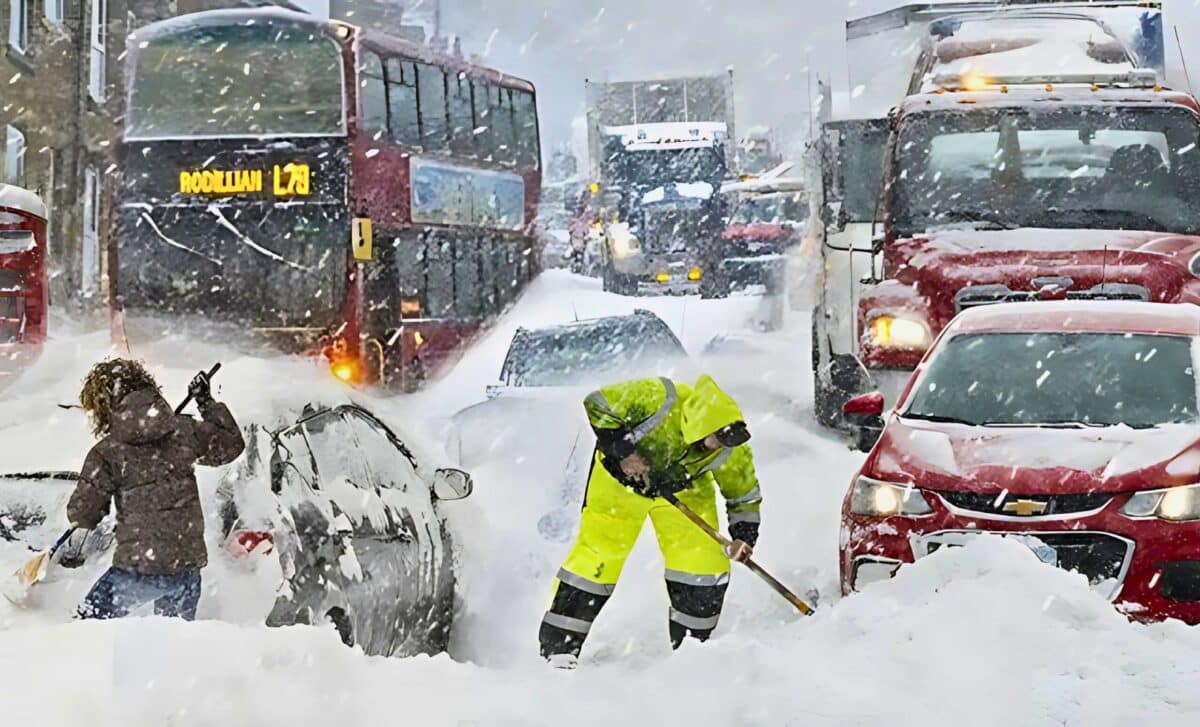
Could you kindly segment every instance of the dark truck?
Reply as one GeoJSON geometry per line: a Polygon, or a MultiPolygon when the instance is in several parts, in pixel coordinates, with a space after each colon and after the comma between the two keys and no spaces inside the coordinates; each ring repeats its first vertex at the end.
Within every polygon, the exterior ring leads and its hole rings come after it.
{"type": "Polygon", "coordinates": [[[598,199],[596,206],[603,233],[600,261],[605,290],[630,295],[645,293],[686,294],[691,293],[714,294],[719,291],[726,204],[719,190],[733,167],[732,128],[733,116],[732,75],[662,80],[587,84],[591,191],[598,199]]]}

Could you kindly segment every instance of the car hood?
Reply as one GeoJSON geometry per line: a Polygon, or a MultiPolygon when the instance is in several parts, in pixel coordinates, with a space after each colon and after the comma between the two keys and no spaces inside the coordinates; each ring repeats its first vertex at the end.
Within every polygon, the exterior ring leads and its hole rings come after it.
{"type": "Polygon", "coordinates": [[[1186,484],[1200,480],[1200,432],[1194,424],[1168,425],[1152,429],[1135,429],[1123,426],[1092,428],[981,427],[921,422],[892,417],[864,472],[888,480],[912,483],[935,490],[1047,495],[1101,491],[1118,492],[1186,484]]]}
{"type": "Polygon", "coordinates": [[[902,282],[915,283],[929,291],[954,292],[973,285],[1005,285],[1016,292],[1039,288],[1034,282],[1037,278],[1071,278],[1071,290],[1084,290],[1102,283],[1130,283],[1147,287],[1151,300],[1169,302],[1177,297],[1183,284],[1191,277],[1187,263],[1200,249],[1200,237],[1151,232],[1100,230],[1073,230],[1027,228],[1014,230],[986,230],[958,229],[935,231],[896,243],[893,261],[902,282]]]}

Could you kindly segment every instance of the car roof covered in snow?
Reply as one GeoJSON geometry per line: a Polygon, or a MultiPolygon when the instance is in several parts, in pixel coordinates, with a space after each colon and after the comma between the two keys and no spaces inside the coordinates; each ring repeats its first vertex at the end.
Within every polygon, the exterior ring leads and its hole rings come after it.
{"type": "Polygon", "coordinates": [[[937,91],[909,96],[896,108],[902,116],[906,115],[951,110],[959,111],[977,107],[1000,108],[1012,108],[1056,104],[1080,106],[1085,105],[1110,106],[1151,106],[1170,107],[1183,106],[1200,115],[1200,103],[1190,94],[1173,90],[1135,87],[1106,87],[1094,88],[1087,85],[1069,84],[1051,85],[1047,86],[1010,86],[1005,89],[991,88],[974,91],[937,91]]]}
{"type": "Polygon", "coordinates": [[[1002,303],[966,309],[947,328],[946,335],[951,336],[965,333],[1048,332],[1142,333],[1183,336],[1200,336],[1200,307],[1192,304],[1172,304],[1128,301],[1069,300],[1059,301],[1002,303]]]}

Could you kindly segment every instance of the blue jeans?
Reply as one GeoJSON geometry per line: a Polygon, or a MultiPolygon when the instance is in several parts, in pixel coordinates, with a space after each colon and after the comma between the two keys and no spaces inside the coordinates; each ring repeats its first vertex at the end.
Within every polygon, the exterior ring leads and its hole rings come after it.
{"type": "Polygon", "coordinates": [[[182,618],[189,621],[194,620],[201,591],[201,575],[199,569],[188,570],[175,574],[149,575],[111,566],[93,586],[78,609],[78,617],[85,619],[107,619],[124,617],[140,606],[153,601],[156,615],[182,618]]]}

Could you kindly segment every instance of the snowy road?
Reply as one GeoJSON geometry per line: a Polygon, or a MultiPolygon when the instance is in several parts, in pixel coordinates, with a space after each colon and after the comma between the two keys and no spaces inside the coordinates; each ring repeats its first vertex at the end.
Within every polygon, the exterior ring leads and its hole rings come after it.
{"type": "MultiPolygon", "coordinates": [[[[789,585],[820,588],[824,602],[815,617],[801,621],[780,599],[743,572],[735,575],[723,618],[714,641],[670,653],[661,560],[649,535],[639,543],[615,595],[594,628],[580,669],[572,674],[548,670],[536,655],[536,633],[553,575],[568,545],[542,540],[536,523],[554,504],[556,482],[546,482],[532,463],[567,454],[540,452],[538,431],[476,468],[477,492],[451,514],[462,548],[462,611],[456,627],[454,655],[404,660],[371,659],[341,646],[332,629],[270,629],[248,622],[255,575],[210,566],[199,622],[192,625],[148,618],[106,623],[68,623],[69,612],[86,587],[83,576],[49,584],[41,609],[19,612],[0,601],[0,710],[4,724],[259,725],[664,724],[1194,724],[1200,709],[1200,631],[1178,624],[1130,625],[1077,576],[1040,565],[1030,551],[1015,543],[988,540],[938,553],[849,599],[835,595],[839,504],[859,457],[812,422],[807,315],[794,313],[782,333],[757,334],[750,325],[758,300],[625,299],[600,292],[595,281],[550,272],[536,282],[521,301],[446,379],[415,397],[364,402],[406,430],[436,437],[438,421],[483,397],[517,325],[536,326],[645,306],[670,323],[699,362],[746,406],[765,497],[761,561],[789,585]],[[736,334],[723,356],[699,353],[719,334],[736,334]]],[[[87,365],[108,352],[104,336],[86,335],[54,340],[37,370],[0,396],[0,470],[75,469],[91,440],[81,417],[53,406],[73,399],[87,365]]],[[[223,359],[220,395],[244,421],[301,400],[302,390],[327,399],[347,396],[323,372],[301,361],[232,359],[229,353],[175,340],[139,352],[171,392],[181,392],[193,370],[223,359]]],[[[23,553],[9,545],[0,551],[0,567],[10,571],[23,553]]]]}

